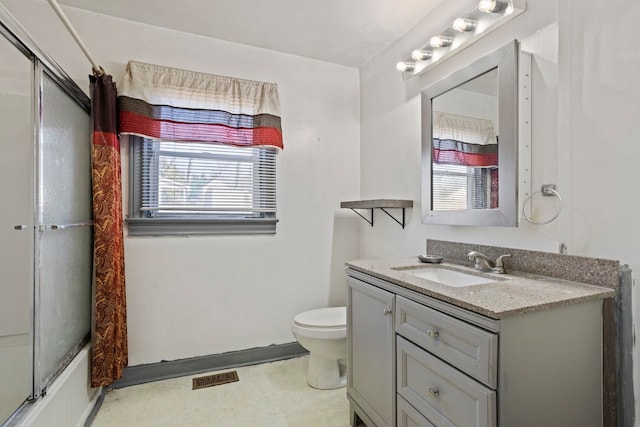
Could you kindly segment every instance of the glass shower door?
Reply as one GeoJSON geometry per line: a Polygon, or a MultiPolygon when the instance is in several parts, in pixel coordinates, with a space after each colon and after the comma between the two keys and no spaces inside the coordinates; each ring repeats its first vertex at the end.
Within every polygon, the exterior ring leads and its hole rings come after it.
{"type": "Polygon", "coordinates": [[[35,342],[35,395],[39,395],[83,345],[90,333],[92,272],[93,264],[92,233],[92,209],[90,155],[90,118],[86,110],[81,107],[58,86],[45,72],[41,70],[43,76],[41,90],[42,101],[38,155],[38,237],[36,241],[36,310],[35,325],[37,338],[35,342]]]}
{"type": "Polygon", "coordinates": [[[32,332],[33,294],[34,196],[33,156],[34,152],[33,123],[33,63],[0,34],[0,123],[0,195],[2,199],[0,203],[0,425],[32,394],[32,362],[33,336],[32,332]]]}

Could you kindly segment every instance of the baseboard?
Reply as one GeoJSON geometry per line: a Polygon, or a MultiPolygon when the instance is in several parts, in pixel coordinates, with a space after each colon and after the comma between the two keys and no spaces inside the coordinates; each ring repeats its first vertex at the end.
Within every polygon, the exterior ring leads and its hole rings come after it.
{"type": "Polygon", "coordinates": [[[251,365],[287,359],[304,355],[309,353],[297,342],[282,344],[276,344],[266,347],[255,348],[218,354],[197,357],[172,361],[163,361],[158,363],[139,365],[125,368],[122,378],[114,382],[110,387],[116,389],[156,381],[235,367],[251,365]]]}

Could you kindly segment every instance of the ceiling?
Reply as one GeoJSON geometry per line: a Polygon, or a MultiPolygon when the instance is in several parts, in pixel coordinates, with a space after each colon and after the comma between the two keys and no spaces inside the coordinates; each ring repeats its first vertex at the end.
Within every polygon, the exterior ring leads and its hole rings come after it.
{"type": "Polygon", "coordinates": [[[60,4],[116,17],[243,44],[311,58],[352,67],[359,67],[378,54],[405,34],[443,0],[404,0],[400,2],[392,0],[153,0],[59,0],[60,4]]]}

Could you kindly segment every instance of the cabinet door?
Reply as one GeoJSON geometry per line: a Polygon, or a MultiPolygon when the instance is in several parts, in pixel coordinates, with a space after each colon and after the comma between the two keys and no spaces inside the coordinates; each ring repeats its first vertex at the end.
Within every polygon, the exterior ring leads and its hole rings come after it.
{"type": "Polygon", "coordinates": [[[378,427],[393,426],[395,419],[395,357],[394,328],[392,310],[394,306],[394,294],[353,278],[349,277],[347,281],[348,287],[348,317],[347,321],[348,341],[348,395],[365,412],[367,417],[378,427]]]}

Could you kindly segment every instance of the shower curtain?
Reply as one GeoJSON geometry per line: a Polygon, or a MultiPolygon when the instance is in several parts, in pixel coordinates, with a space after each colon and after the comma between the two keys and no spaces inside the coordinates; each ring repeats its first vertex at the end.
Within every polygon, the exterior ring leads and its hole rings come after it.
{"type": "Polygon", "coordinates": [[[93,297],[92,352],[91,383],[93,387],[107,386],[120,377],[128,362],[123,234],[120,146],[117,134],[116,86],[111,76],[101,71],[90,77],[91,86],[92,120],[93,127],[92,138],[92,166],[95,285],[93,297]]]}

